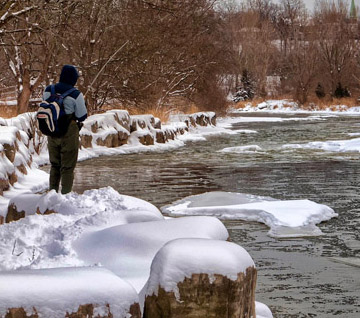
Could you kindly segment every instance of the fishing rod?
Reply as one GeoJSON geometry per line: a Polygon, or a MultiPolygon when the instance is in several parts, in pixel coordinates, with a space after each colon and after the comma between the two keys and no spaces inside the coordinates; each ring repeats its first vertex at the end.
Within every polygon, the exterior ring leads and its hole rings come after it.
{"type": "Polygon", "coordinates": [[[129,41],[128,39],[114,54],[109,57],[109,58],[96,75],[92,82],[91,83],[88,87],[86,93],[85,91],[84,97],[86,96],[89,91],[92,87],[93,83],[94,84],[98,77],[102,72],[110,61],[129,43],[129,41]]]}

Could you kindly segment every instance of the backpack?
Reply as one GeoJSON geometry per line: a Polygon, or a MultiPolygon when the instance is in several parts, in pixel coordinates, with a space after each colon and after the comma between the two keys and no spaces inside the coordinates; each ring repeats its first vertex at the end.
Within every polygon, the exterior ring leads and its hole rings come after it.
{"type": "Polygon", "coordinates": [[[55,85],[51,85],[51,96],[47,99],[41,102],[38,110],[36,116],[39,128],[42,133],[47,136],[54,137],[60,137],[66,134],[71,120],[72,118],[67,115],[64,108],[63,103],[65,97],[69,95],[77,89],[73,87],[62,94],[60,94],[55,92],[55,85]]]}

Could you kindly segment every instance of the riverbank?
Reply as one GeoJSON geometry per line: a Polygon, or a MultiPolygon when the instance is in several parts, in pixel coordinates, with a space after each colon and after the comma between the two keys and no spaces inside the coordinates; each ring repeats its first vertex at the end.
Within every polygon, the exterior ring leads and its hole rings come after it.
{"type": "MultiPolygon", "coordinates": [[[[337,301],[328,293],[324,292],[334,279],[337,285],[342,286],[335,273],[340,270],[347,277],[344,264],[333,266],[331,260],[324,259],[317,253],[323,251],[325,257],[336,255],[337,259],[347,253],[343,244],[337,245],[341,231],[347,223],[346,218],[354,214],[348,211],[349,205],[342,207],[347,194],[355,196],[351,189],[352,177],[344,180],[344,187],[338,188],[340,172],[344,170],[344,175],[353,176],[351,167],[357,162],[353,161],[346,165],[346,159],[355,156],[356,152],[331,152],[309,148],[282,148],[284,144],[304,144],[318,140],[353,138],[346,133],[354,134],[357,130],[356,119],[347,118],[343,124],[344,118],[335,114],[314,115],[294,114],[252,114],[242,113],[224,121],[220,120],[218,125],[222,127],[226,126],[230,134],[206,137],[206,141],[199,143],[189,143],[187,147],[181,147],[177,150],[164,153],[153,152],[143,155],[111,156],[85,161],[78,166],[81,179],[86,185],[75,184],[77,191],[82,194],[84,187],[92,188],[115,184],[118,178],[120,186],[116,188],[119,192],[141,197],[158,205],[171,203],[177,198],[183,198],[191,194],[217,190],[249,193],[274,197],[278,199],[308,199],[327,204],[339,212],[339,221],[335,219],[320,225],[324,236],[316,238],[299,238],[295,240],[275,240],[267,237],[268,228],[258,223],[246,222],[226,221],[232,240],[243,246],[249,251],[251,256],[255,255],[255,263],[259,266],[258,299],[270,305],[278,317],[284,317],[288,314],[317,314],[321,317],[328,306],[344,311],[350,318],[357,302],[345,308],[337,301]],[[312,271],[319,273],[324,264],[331,273],[332,280],[325,275],[311,276],[312,271]],[[315,300],[316,308],[304,299],[306,295],[315,300]],[[101,173],[105,183],[93,172],[98,169],[101,173]],[[323,298],[327,300],[326,308],[321,306],[323,298]],[[247,145],[257,145],[257,147],[239,148],[247,145]],[[89,175],[86,174],[86,167],[90,167],[89,175]],[[305,267],[304,257],[309,265],[305,267]],[[340,155],[345,162],[339,161],[340,155]],[[284,278],[288,287],[283,285],[284,278]]],[[[336,297],[352,299],[354,293],[352,289],[353,283],[348,283],[343,297],[338,292],[336,297]]],[[[345,239],[349,237],[353,221],[346,229],[345,239]]],[[[29,247],[30,259],[32,249],[29,247]]]]}
{"type": "MultiPolygon", "coordinates": [[[[80,131],[81,142],[78,161],[82,161],[103,155],[126,154],[157,151],[168,151],[185,145],[184,140],[202,138],[196,135],[198,130],[206,131],[207,128],[212,133],[221,131],[221,128],[216,128],[216,114],[212,112],[204,112],[187,115],[178,115],[173,117],[169,124],[163,125],[159,119],[151,115],[142,115],[130,116],[128,112],[123,110],[113,110],[105,113],[88,117],[84,123],[84,127],[80,131]]],[[[26,113],[13,118],[7,119],[0,118],[0,221],[4,219],[9,199],[23,192],[40,192],[46,189],[48,185],[48,175],[36,168],[42,165],[50,164],[47,149],[47,138],[36,129],[35,120],[35,113],[26,113]]]]}
{"type": "MultiPolygon", "coordinates": [[[[5,224],[0,227],[1,244],[0,295],[0,317],[22,317],[43,315],[54,318],[70,313],[73,318],[81,317],[85,313],[90,317],[141,317],[158,318],[157,308],[169,299],[171,303],[161,310],[178,311],[178,317],[191,306],[193,314],[205,311],[207,317],[217,317],[218,312],[231,312],[239,318],[265,313],[265,317],[272,317],[270,310],[263,304],[255,302],[256,269],[250,255],[238,245],[226,241],[229,236],[221,221],[211,217],[187,217],[173,220],[165,219],[155,206],[133,197],[124,196],[109,188],[88,191],[81,195],[74,193],[63,196],[52,191],[43,195],[30,193],[34,188],[28,188],[26,193],[20,191],[19,187],[28,176],[39,186],[37,163],[46,163],[45,148],[30,142],[28,123],[17,119],[27,129],[26,133],[15,126],[2,126],[2,172],[9,184],[9,191],[2,192],[4,199],[9,199],[5,224]],[[177,256],[176,267],[167,263],[169,253],[177,256]],[[199,293],[198,300],[193,299],[191,289],[199,293]],[[198,280],[207,281],[206,288],[202,283],[198,286],[198,280]],[[214,291],[214,297],[209,297],[209,290],[214,291]],[[85,283],[92,277],[92,284],[85,283]],[[180,286],[185,282],[186,291],[180,286]],[[209,300],[203,305],[203,297],[209,300]],[[31,149],[39,151],[32,154],[31,149]],[[166,277],[160,276],[167,271],[166,277]],[[201,255],[200,251],[208,251],[201,255]]],[[[218,134],[223,128],[215,128],[215,113],[202,113],[177,117],[184,121],[176,121],[164,127],[150,115],[131,117],[125,112],[113,111],[105,114],[90,117],[81,132],[82,148],[80,152],[82,160],[105,154],[134,153],[152,151],[157,152],[184,146],[184,140],[202,141],[200,134],[218,134]]]]}

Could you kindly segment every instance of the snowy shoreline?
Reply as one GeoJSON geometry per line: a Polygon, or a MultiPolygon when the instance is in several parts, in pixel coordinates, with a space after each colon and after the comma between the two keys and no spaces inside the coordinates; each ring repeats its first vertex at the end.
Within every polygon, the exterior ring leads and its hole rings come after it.
{"type": "MultiPolygon", "coordinates": [[[[105,155],[112,155],[150,152],[167,151],[183,147],[187,140],[204,140],[203,135],[214,133],[227,133],[226,129],[216,127],[216,116],[214,112],[197,113],[190,115],[179,115],[166,125],[162,125],[159,119],[149,115],[130,116],[126,110],[113,110],[102,114],[90,116],[84,123],[84,127],[80,132],[81,144],[78,161],[82,161],[105,155]]],[[[48,174],[38,168],[38,166],[49,164],[49,160],[47,148],[47,138],[40,135],[34,127],[35,121],[35,113],[25,113],[14,118],[6,119],[0,118],[0,219],[5,216],[8,203],[11,198],[21,193],[32,192],[40,192],[48,188],[48,174]]]]}
{"type": "MultiPolygon", "coordinates": [[[[42,277],[47,267],[56,281],[65,275],[71,282],[75,266],[85,278],[89,269],[93,268],[96,280],[111,279],[111,275],[118,278],[117,288],[125,292],[129,285],[136,292],[124,303],[120,304],[104,291],[104,297],[123,315],[133,302],[139,302],[141,308],[148,294],[155,293],[158,285],[178,295],[177,283],[197,271],[202,272],[207,269],[211,283],[215,274],[221,274],[234,281],[236,273],[243,272],[252,264],[247,254],[227,244],[228,232],[219,219],[239,219],[262,222],[270,227],[270,235],[276,237],[294,237],[310,235],[321,235],[321,231],[314,225],[337,215],[331,208],[306,200],[293,200],[285,201],[236,193],[206,193],[198,198],[186,198],[163,209],[165,213],[183,216],[175,219],[165,219],[160,211],[148,202],[119,194],[112,188],[90,190],[81,195],[74,193],[63,196],[52,191],[43,195],[31,193],[46,187],[48,175],[36,168],[36,162],[46,164],[46,152],[43,147],[43,156],[34,156],[32,161],[26,157],[25,149],[26,134],[15,128],[7,129],[8,135],[4,140],[16,143],[12,170],[3,154],[4,171],[18,174],[18,167],[31,161],[27,176],[18,176],[18,181],[0,197],[0,207],[6,208],[11,202],[19,212],[24,212],[25,218],[0,226],[0,281],[7,282],[12,279],[26,279],[36,273],[42,277]],[[220,250],[224,250],[224,260],[191,253],[191,249],[184,254],[184,245],[204,247],[203,239],[216,241],[220,250]],[[154,260],[161,265],[173,267],[167,260],[168,253],[179,257],[183,261],[175,272],[171,271],[164,276],[156,270],[152,272],[152,264],[154,260]],[[225,266],[232,254],[239,256],[239,261],[231,268],[225,266]],[[292,211],[297,218],[289,220],[288,211],[292,211]],[[15,159],[17,151],[24,158],[15,159]],[[95,273],[99,267],[108,271],[95,273]],[[190,263],[186,261],[195,260],[199,256],[198,261],[190,263]],[[24,276],[17,276],[20,269],[24,276]],[[48,211],[57,212],[45,216],[48,211]],[[241,265],[240,260],[248,260],[241,265]],[[155,276],[150,279],[151,271],[155,276]]],[[[92,135],[91,146],[80,150],[80,160],[85,160],[96,156],[169,150],[184,146],[186,141],[201,141],[214,134],[257,134],[254,130],[232,130],[233,123],[254,121],[243,117],[220,119],[217,126],[190,125],[186,131],[187,124],[178,122],[162,127],[165,132],[179,129],[173,138],[164,143],[155,141],[157,129],[149,116],[136,118],[135,125],[141,127],[128,135],[128,144],[114,146],[120,139],[118,132],[123,129],[111,129],[119,123],[103,116],[85,126],[82,136],[92,135]],[[112,148],[96,144],[99,138],[112,148]],[[151,135],[155,144],[143,145],[150,141],[146,135],[151,135]],[[92,128],[95,121],[98,126],[92,128]]],[[[34,302],[34,297],[25,292],[24,299],[11,302],[12,306],[22,306],[30,310],[35,303],[42,313],[48,309],[40,302],[34,302]]],[[[72,312],[85,302],[84,298],[74,296],[71,306],[68,299],[63,299],[63,307],[72,312]]],[[[256,308],[259,317],[273,317],[266,306],[256,301],[256,308]]],[[[4,289],[0,294],[17,293],[17,288],[2,285],[4,289]]],[[[295,120],[299,118],[269,118],[274,121],[295,120]]],[[[236,152],[258,149],[256,145],[250,149],[237,147],[236,152]]],[[[100,300],[102,309],[96,309],[103,313],[106,304],[100,300]]],[[[6,307],[0,307],[0,317],[6,311],[6,307]]],[[[52,316],[61,317],[61,309],[52,316]]],[[[95,294],[101,291],[103,287],[95,288],[95,294]]],[[[302,120],[322,120],[310,117],[302,120]]],[[[81,289],[82,284],[74,282],[81,289]]]]}

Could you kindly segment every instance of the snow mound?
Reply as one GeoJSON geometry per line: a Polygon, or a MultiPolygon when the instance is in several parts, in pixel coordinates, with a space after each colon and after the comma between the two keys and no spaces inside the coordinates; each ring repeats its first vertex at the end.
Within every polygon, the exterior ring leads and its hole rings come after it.
{"type": "Polygon", "coordinates": [[[260,146],[256,145],[246,145],[246,146],[228,147],[221,150],[218,152],[229,153],[250,153],[262,151],[262,149],[260,146]]]}
{"type": "Polygon", "coordinates": [[[84,234],[74,245],[78,256],[87,264],[101,263],[105,267],[113,271],[114,273],[127,280],[139,291],[144,285],[149,277],[151,264],[154,257],[162,246],[172,240],[180,238],[200,238],[218,240],[226,240],[228,237],[228,233],[225,227],[220,221],[215,218],[202,216],[204,217],[190,217],[142,223],[136,223],[125,225],[117,226],[99,231],[84,234]]]}
{"type": "Polygon", "coordinates": [[[204,273],[212,276],[216,274],[225,276],[232,280],[236,280],[238,273],[245,272],[248,267],[254,267],[255,265],[251,257],[246,250],[237,244],[224,241],[204,239],[177,239],[169,242],[162,247],[156,255],[152,263],[150,277],[146,285],[146,295],[157,295],[159,285],[167,292],[173,291],[178,294],[177,284],[186,278],[191,278],[192,274],[199,274],[204,273]]]}
{"type": "Polygon", "coordinates": [[[127,283],[106,269],[93,267],[95,268],[65,268],[34,270],[28,270],[5,272],[0,272],[0,316],[4,318],[9,308],[18,308],[23,307],[28,314],[33,312],[34,307],[40,317],[63,318],[66,313],[77,312],[79,305],[94,304],[97,311],[102,311],[107,312],[107,304],[110,304],[110,309],[114,317],[123,318],[128,317],[129,308],[133,304],[139,302],[138,296],[135,290],[127,283]]]}
{"type": "Polygon", "coordinates": [[[79,260],[72,246],[72,242],[76,240],[83,232],[96,231],[116,225],[157,220],[163,220],[163,216],[157,208],[148,202],[132,197],[120,194],[110,187],[87,191],[82,194],[71,193],[66,195],[62,195],[52,191],[44,195],[29,194],[11,199],[14,204],[29,215],[23,219],[0,226],[0,270],[9,270],[23,268],[46,268],[63,266],[80,266],[84,263],[79,260]],[[33,210],[29,207],[38,208],[43,213],[46,209],[58,212],[50,215],[33,215],[33,210]]]}
{"type": "Polygon", "coordinates": [[[309,200],[278,200],[271,198],[258,197],[244,194],[220,192],[210,192],[204,194],[192,196],[182,199],[162,208],[163,212],[170,215],[208,215],[215,216],[222,219],[228,219],[250,221],[255,221],[263,223],[270,227],[269,235],[275,237],[289,238],[290,237],[313,236],[322,235],[321,231],[315,224],[325,221],[337,216],[333,209],[325,205],[319,204],[309,200]]]}

